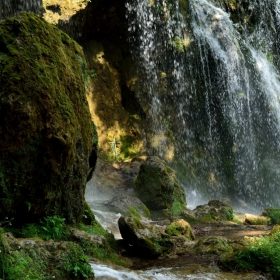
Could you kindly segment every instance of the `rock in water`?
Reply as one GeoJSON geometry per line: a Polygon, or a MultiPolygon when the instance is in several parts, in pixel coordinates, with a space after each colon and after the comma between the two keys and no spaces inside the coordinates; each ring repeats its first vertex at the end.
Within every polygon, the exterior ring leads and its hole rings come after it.
{"type": "Polygon", "coordinates": [[[21,223],[35,221],[45,216],[58,215],[66,218],[69,223],[74,223],[80,221],[84,208],[84,192],[87,176],[90,170],[90,165],[94,166],[96,154],[93,150],[95,138],[85,93],[86,67],[81,47],[67,35],[37,16],[29,13],[20,13],[16,17],[8,19],[0,23],[0,117],[0,219],[7,216],[14,219],[15,223],[21,223]]]}
{"type": "Polygon", "coordinates": [[[165,162],[161,160],[157,157],[148,157],[146,161],[141,165],[139,173],[134,182],[134,189],[137,195],[144,204],[151,210],[162,210],[167,209],[171,214],[176,215],[180,214],[186,207],[186,199],[184,190],[181,184],[177,179],[173,170],[167,166],[165,162]]]}
{"type": "Polygon", "coordinates": [[[141,221],[135,217],[128,216],[128,217],[121,216],[118,221],[120,232],[124,241],[133,252],[134,254],[143,256],[147,258],[156,257],[163,255],[169,254],[173,248],[173,242],[168,234],[165,233],[163,228],[150,224],[142,220],[141,221]]]}

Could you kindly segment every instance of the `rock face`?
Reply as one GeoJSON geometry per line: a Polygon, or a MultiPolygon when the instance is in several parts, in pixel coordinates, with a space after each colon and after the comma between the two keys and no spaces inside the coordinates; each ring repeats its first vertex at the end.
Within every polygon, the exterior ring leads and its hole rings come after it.
{"type": "Polygon", "coordinates": [[[141,165],[139,173],[134,182],[134,189],[137,195],[144,204],[151,210],[162,210],[166,209],[172,213],[176,215],[186,208],[186,199],[184,190],[181,184],[177,179],[173,170],[167,166],[165,162],[156,157],[148,157],[146,161],[141,165]]]}
{"type": "Polygon", "coordinates": [[[38,17],[28,13],[21,13],[17,16],[0,23],[0,110],[1,114],[0,125],[0,199],[1,203],[0,214],[0,220],[7,216],[14,218],[15,223],[21,223],[35,221],[44,216],[53,215],[59,215],[66,218],[68,222],[73,223],[80,221],[84,208],[84,192],[87,176],[90,170],[95,164],[96,154],[93,148],[96,148],[97,136],[94,132],[86,98],[84,82],[87,76],[84,59],[81,47],[77,44],[67,35],[38,17]]]}

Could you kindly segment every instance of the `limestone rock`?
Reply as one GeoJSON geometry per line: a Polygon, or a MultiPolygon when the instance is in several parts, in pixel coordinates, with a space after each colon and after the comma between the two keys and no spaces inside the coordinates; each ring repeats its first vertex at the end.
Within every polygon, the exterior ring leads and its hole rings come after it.
{"type": "Polygon", "coordinates": [[[159,210],[168,209],[171,213],[176,215],[186,208],[186,199],[184,190],[182,186],[176,177],[175,173],[172,169],[168,167],[166,163],[157,157],[148,157],[146,161],[141,165],[139,173],[134,182],[134,189],[137,195],[144,204],[151,210],[159,210]]]}
{"type": "Polygon", "coordinates": [[[181,236],[187,239],[192,240],[196,237],[195,236],[189,223],[182,219],[178,219],[180,220],[176,220],[166,227],[165,232],[170,235],[173,236],[181,236]]]}
{"type": "Polygon", "coordinates": [[[138,198],[130,196],[118,196],[120,197],[115,197],[105,203],[108,206],[114,207],[115,211],[120,212],[125,215],[129,215],[134,216],[138,218],[141,218],[141,216],[146,218],[150,218],[150,212],[148,209],[138,198]]]}
{"type": "Polygon", "coordinates": [[[0,124],[0,220],[7,216],[14,218],[14,224],[35,221],[45,216],[59,215],[66,218],[69,223],[80,222],[84,208],[84,191],[87,178],[91,167],[95,166],[96,152],[93,148],[93,141],[97,142],[97,135],[93,133],[93,124],[91,120],[85,93],[86,68],[82,48],[67,35],[35,15],[28,13],[21,13],[0,23],[0,111],[1,115],[0,124]]]}
{"type": "Polygon", "coordinates": [[[196,245],[195,248],[196,252],[202,254],[207,254],[222,255],[226,253],[232,253],[233,249],[232,246],[229,245],[229,241],[225,238],[224,237],[208,236],[210,237],[205,237],[200,239],[196,245]]]}
{"type": "Polygon", "coordinates": [[[202,222],[213,222],[228,221],[232,221],[234,217],[233,212],[233,208],[228,204],[224,202],[217,200],[211,200],[206,204],[197,206],[194,210],[190,210],[188,209],[186,210],[181,213],[181,217],[188,221],[199,220],[202,222]]]}
{"type": "Polygon", "coordinates": [[[120,232],[123,238],[127,245],[133,247],[133,252],[137,254],[148,258],[151,257],[158,257],[158,256],[170,253],[173,247],[173,243],[169,236],[165,233],[163,228],[147,223],[136,218],[129,216],[127,217],[121,216],[118,221],[120,232]]]}

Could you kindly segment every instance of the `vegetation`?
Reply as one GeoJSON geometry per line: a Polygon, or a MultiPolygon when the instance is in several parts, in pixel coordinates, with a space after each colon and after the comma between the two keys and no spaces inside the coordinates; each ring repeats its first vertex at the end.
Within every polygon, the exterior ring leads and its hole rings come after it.
{"type": "Polygon", "coordinates": [[[279,208],[275,208],[271,207],[266,209],[265,209],[262,215],[266,216],[270,218],[270,222],[273,224],[280,224],[280,210],[279,208]]]}
{"type": "Polygon", "coordinates": [[[9,233],[0,228],[0,278],[9,280],[18,279],[49,279],[53,278],[60,279],[92,279],[93,273],[88,261],[92,258],[96,258],[102,261],[128,267],[131,263],[116,253],[120,248],[118,243],[112,234],[103,229],[97,221],[93,218],[90,225],[80,224],[75,228],[69,226],[65,224],[65,219],[58,216],[45,217],[38,223],[27,224],[19,228],[9,228],[9,232],[13,233],[16,238],[28,238],[27,245],[21,245],[18,240],[9,233]],[[45,243],[41,242],[45,239],[45,243]]]}
{"type": "Polygon", "coordinates": [[[247,243],[247,247],[243,250],[234,254],[231,258],[225,258],[223,261],[224,266],[228,268],[234,267],[238,269],[253,270],[257,270],[267,272],[271,274],[274,279],[280,279],[280,231],[276,231],[276,232],[269,236],[255,238],[251,241],[247,243]]]}

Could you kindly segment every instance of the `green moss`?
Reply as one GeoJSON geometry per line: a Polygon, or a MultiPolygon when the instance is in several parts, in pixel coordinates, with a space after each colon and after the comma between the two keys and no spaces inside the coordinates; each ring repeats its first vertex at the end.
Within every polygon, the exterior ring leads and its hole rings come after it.
{"type": "Polygon", "coordinates": [[[170,168],[166,164],[166,163],[157,158],[148,158],[146,162],[141,165],[139,174],[136,178],[133,183],[135,192],[141,200],[149,209],[154,211],[163,210],[167,209],[171,215],[177,215],[181,210],[185,209],[186,205],[186,200],[184,190],[182,186],[175,176],[175,172],[170,168]]]}
{"type": "Polygon", "coordinates": [[[82,223],[86,225],[92,225],[96,224],[95,216],[94,215],[92,210],[91,209],[91,208],[87,202],[85,202],[84,212],[82,220],[82,223]]]}
{"type": "Polygon", "coordinates": [[[44,217],[58,215],[66,218],[67,223],[75,223],[81,220],[84,209],[84,190],[89,169],[89,157],[92,152],[93,142],[97,144],[97,135],[93,133],[93,128],[85,93],[85,81],[86,65],[81,47],[67,35],[34,14],[26,13],[21,13],[0,23],[0,82],[2,86],[0,94],[0,110],[2,117],[0,121],[0,147],[1,151],[0,160],[0,203],[5,206],[0,209],[0,219],[7,216],[15,218],[15,223],[32,222],[44,217]]]}
{"type": "Polygon", "coordinates": [[[127,211],[127,215],[130,216],[134,217],[140,220],[141,218],[141,216],[138,211],[136,207],[130,207],[127,211]]]}
{"type": "Polygon", "coordinates": [[[173,236],[183,236],[188,239],[193,240],[195,237],[191,228],[191,227],[186,221],[182,220],[179,220],[175,221],[166,227],[165,232],[170,235],[173,236]]]}
{"type": "Polygon", "coordinates": [[[42,256],[37,253],[37,251],[32,248],[28,250],[19,246],[17,246],[12,248],[7,241],[7,237],[3,229],[0,228],[0,278],[9,280],[20,279],[28,279],[32,280],[45,279],[49,279],[52,277],[47,270],[46,265],[46,259],[42,256]]]}

